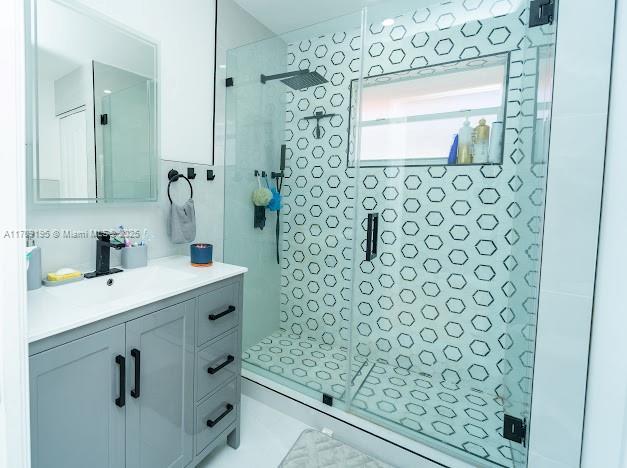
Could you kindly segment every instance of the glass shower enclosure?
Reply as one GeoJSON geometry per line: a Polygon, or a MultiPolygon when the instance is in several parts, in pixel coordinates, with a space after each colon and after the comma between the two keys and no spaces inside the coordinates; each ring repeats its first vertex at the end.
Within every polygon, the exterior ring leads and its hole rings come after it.
{"type": "Polygon", "coordinates": [[[226,110],[225,261],[249,267],[244,294],[243,365],[247,370],[479,466],[526,467],[526,431],[531,428],[530,413],[550,117],[556,18],[543,25],[526,0],[517,2],[456,0],[415,6],[415,2],[388,1],[356,13],[229,51],[227,62],[229,81],[226,110]],[[270,188],[275,200],[267,208],[254,206],[252,192],[261,188],[270,188]]]}

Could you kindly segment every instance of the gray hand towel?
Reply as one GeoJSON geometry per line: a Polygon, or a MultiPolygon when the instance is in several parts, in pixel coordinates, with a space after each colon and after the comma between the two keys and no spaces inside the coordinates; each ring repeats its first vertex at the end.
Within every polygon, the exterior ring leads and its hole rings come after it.
{"type": "Polygon", "coordinates": [[[170,217],[168,225],[171,241],[176,244],[184,244],[194,241],[196,234],[196,229],[194,203],[192,199],[189,199],[186,203],[181,206],[174,203],[171,204],[170,217]]]}

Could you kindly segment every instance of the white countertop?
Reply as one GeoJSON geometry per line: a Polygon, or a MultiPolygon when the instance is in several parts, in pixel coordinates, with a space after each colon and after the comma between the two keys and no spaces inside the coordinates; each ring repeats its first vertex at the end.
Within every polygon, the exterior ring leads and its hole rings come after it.
{"type": "Polygon", "coordinates": [[[129,270],[120,273],[53,287],[42,287],[37,290],[28,292],[28,333],[30,343],[107,318],[154,302],[245,273],[247,268],[214,262],[211,267],[192,267],[188,256],[172,256],[151,261],[147,267],[129,270]],[[108,279],[113,279],[113,285],[107,286],[108,279]]]}

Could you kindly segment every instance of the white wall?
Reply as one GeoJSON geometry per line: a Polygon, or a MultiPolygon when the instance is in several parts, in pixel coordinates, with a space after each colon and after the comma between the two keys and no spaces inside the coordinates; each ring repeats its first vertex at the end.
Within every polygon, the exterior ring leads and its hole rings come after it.
{"type": "Polygon", "coordinates": [[[614,0],[595,1],[595,9],[588,9],[585,0],[568,0],[559,4],[553,111],[551,127],[547,198],[546,203],[532,407],[530,430],[530,466],[541,468],[575,468],[580,466],[588,359],[602,190],[613,35],[614,0]]]}
{"type": "Polygon", "coordinates": [[[625,303],[625,286],[627,282],[627,250],[624,242],[627,237],[627,186],[624,181],[627,174],[627,159],[625,155],[625,130],[627,126],[627,90],[624,85],[627,80],[627,3],[618,1],[617,5],[610,113],[608,135],[598,264],[594,308],[589,380],[586,411],[582,467],[587,468],[605,467],[614,468],[627,466],[626,449],[627,433],[625,427],[627,420],[627,307],[625,303]]]}
{"type": "MultiPolygon", "coordinates": [[[[159,78],[161,158],[159,181],[159,203],[100,205],[37,205],[28,207],[28,228],[82,230],[87,229],[114,228],[123,224],[125,228],[148,229],[155,238],[149,251],[150,258],[187,252],[187,248],[173,245],[168,240],[166,225],[169,203],[166,194],[168,170],[174,168],[186,174],[187,167],[194,167],[198,176],[193,182],[197,222],[197,241],[213,243],[215,259],[222,260],[223,200],[223,175],[219,170],[215,181],[209,182],[206,177],[213,151],[213,101],[215,20],[213,0],[183,0],[176,2],[161,0],[127,2],[123,0],[79,0],[70,3],[83,5],[94,9],[115,21],[158,43],[160,50],[160,74],[159,78]],[[170,161],[186,161],[190,163],[178,163],[170,161]]],[[[91,239],[41,239],[38,243],[42,247],[43,273],[66,266],[87,270],[95,268],[95,241],[91,239]]],[[[183,202],[189,190],[185,181],[173,184],[174,199],[183,202]]],[[[118,254],[113,254],[112,263],[118,262],[118,254]]]]}
{"type": "MultiPolygon", "coordinates": [[[[128,229],[148,230],[154,237],[149,249],[150,259],[176,254],[188,254],[187,245],[177,246],[170,242],[167,233],[167,221],[170,205],[166,194],[167,186],[166,173],[173,168],[185,174],[188,167],[194,167],[198,177],[193,181],[197,226],[196,242],[208,242],[214,244],[214,256],[216,260],[222,260],[222,229],[223,221],[218,213],[222,211],[222,198],[213,196],[214,182],[206,182],[206,166],[195,165],[168,161],[160,161],[161,176],[158,203],[119,203],[110,205],[104,204],[42,205],[29,207],[27,222],[28,227],[34,229],[82,231],[92,229],[114,229],[121,225],[128,229]]],[[[44,273],[64,267],[78,268],[82,271],[92,271],[95,266],[95,239],[38,239],[37,243],[42,249],[42,267],[44,273]]],[[[172,184],[172,197],[175,202],[183,203],[189,195],[189,188],[185,180],[172,184]]],[[[120,252],[111,252],[112,265],[118,265],[120,261],[120,252]]]]}
{"type": "Polygon", "coordinates": [[[0,8],[0,71],[0,100],[3,110],[0,114],[0,158],[3,162],[5,180],[0,186],[0,198],[8,202],[0,203],[0,305],[0,468],[28,468],[30,464],[28,402],[28,382],[25,299],[25,273],[23,239],[6,237],[5,232],[24,229],[25,139],[23,122],[25,117],[24,88],[24,50],[22,2],[3,2],[0,8]]]}

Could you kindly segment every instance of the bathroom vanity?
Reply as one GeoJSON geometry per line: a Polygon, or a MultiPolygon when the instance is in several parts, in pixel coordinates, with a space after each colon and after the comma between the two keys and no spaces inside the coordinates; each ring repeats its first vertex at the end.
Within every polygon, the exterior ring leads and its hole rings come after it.
{"type": "Polygon", "coordinates": [[[170,257],[151,262],[148,267],[52,288],[42,288],[28,294],[32,467],[39,468],[194,467],[217,446],[227,443],[236,449],[239,444],[242,292],[244,268],[217,263],[209,268],[191,268],[188,257],[170,257]]]}

